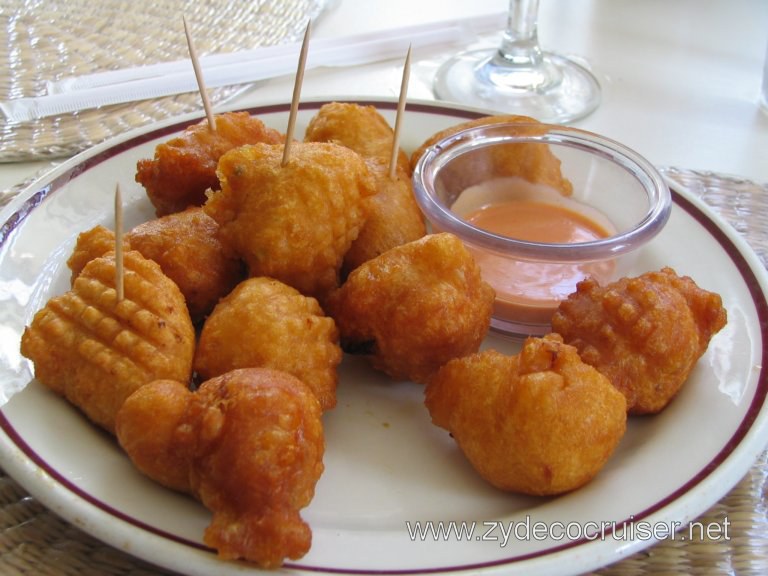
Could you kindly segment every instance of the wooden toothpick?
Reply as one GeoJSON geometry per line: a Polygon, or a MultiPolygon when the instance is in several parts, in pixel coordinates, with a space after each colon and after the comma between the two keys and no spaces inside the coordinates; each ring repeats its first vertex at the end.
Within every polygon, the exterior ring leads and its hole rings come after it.
{"type": "Polygon", "coordinates": [[[215,133],[216,129],[215,121],[210,102],[204,82],[204,80],[194,44],[185,16],[182,16],[187,43],[190,57],[205,111],[208,120],[209,130],[215,133]]]}
{"type": "Polygon", "coordinates": [[[290,148],[293,138],[301,91],[308,48],[311,25],[311,19],[307,24],[301,48],[295,81],[287,131],[286,134],[283,155],[281,165],[285,166],[289,160],[290,148]]]}
{"type": "Polygon", "coordinates": [[[118,182],[116,185],[114,203],[115,231],[115,284],[117,295],[117,302],[124,300],[124,272],[123,249],[123,211],[120,187],[118,182]]]}
{"type": "Polygon", "coordinates": [[[407,92],[410,74],[411,45],[409,45],[405,60],[398,105],[395,123],[391,156],[390,161],[389,179],[395,179],[397,170],[400,137],[402,121],[407,98],[407,92]]]}

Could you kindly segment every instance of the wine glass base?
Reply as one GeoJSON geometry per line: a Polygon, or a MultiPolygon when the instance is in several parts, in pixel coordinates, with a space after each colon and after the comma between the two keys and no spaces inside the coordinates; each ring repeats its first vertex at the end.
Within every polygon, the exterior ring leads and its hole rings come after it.
{"type": "Polygon", "coordinates": [[[585,117],[597,108],[600,102],[601,89],[597,79],[585,68],[568,58],[549,52],[542,53],[542,64],[535,68],[511,65],[504,62],[499,62],[498,51],[485,49],[461,53],[445,62],[437,71],[433,86],[436,98],[504,113],[529,116],[546,123],[567,123],[585,117]]]}

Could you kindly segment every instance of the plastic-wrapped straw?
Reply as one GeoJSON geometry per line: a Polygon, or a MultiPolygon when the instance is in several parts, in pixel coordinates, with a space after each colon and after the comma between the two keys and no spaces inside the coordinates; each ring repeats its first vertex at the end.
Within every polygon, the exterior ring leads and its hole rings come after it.
{"type": "MultiPolygon", "coordinates": [[[[192,68],[188,60],[177,61],[99,73],[64,79],[48,84],[48,94],[44,96],[14,99],[0,103],[0,109],[9,122],[23,122],[108,105],[156,98],[194,91],[198,89],[192,68]]],[[[506,13],[498,13],[458,21],[440,22],[336,38],[314,40],[306,65],[307,69],[323,66],[350,66],[402,57],[409,45],[415,48],[440,45],[468,44],[480,34],[504,29],[506,13]]],[[[249,83],[294,72],[300,44],[286,44],[235,52],[201,57],[200,62],[208,88],[249,83]]]]}

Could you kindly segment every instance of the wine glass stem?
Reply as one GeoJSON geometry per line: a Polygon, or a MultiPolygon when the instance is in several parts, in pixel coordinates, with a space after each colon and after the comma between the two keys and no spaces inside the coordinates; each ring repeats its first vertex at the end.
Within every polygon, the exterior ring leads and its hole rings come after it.
{"type": "Polygon", "coordinates": [[[542,53],[538,42],[537,31],[537,23],[539,0],[510,0],[507,24],[498,53],[498,57],[503,60],[506,65],[532,69],[538,68],[542,61],[542,53]]]}
{"type": "Polygon", "coordinates": [[[444,62],[436,74],[434,84],[435,93],[438,98],[531,117],[550,123],[566,123],[583,117],[592,112],[600,102],[600,86],[596,79],[588,70],[567,58],[540,48],[537,31],[539,0],[509,0],[508,22],[499,47],[467,50],[444,62]]]}

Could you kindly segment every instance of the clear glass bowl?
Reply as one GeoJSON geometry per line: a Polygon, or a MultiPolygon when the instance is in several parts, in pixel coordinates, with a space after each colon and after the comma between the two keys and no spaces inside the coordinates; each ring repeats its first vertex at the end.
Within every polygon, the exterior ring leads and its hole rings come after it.
{"type": "Polygon", "coordinates": [[[450,232],[460,237],[479,263],[484,277],[497,292],[492,323],[493,329],[515,336],[539,335],[548,332],[551,316],[559,302],[576,289],[577,282],[591,275],[603,284],[626,274],[639,250],[659,233],[669,218],[672,197],[662,177],[650,162],[628,147],[600,135],[573,128],[545,124],[505,122],[470,127],[447,136],[427,148],[415,166],[413,178],[415,196],[433,231],[450,232]],[[586,236],[576,229],[586,227],[586,236]]]}

